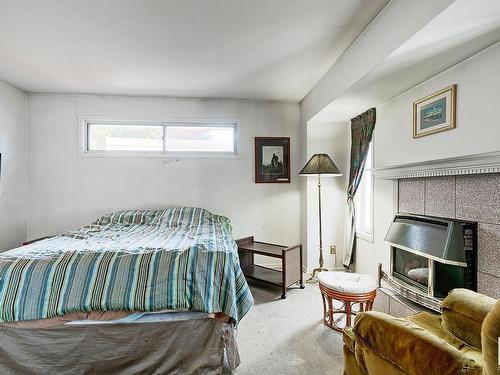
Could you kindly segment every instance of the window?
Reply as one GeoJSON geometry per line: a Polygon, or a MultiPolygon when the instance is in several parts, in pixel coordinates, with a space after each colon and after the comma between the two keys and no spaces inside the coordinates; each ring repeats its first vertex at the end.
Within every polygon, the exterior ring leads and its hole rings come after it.
{"type": "Polygon", "coordinates": [[[356,218],[356,236],[369,241],[373,241],[373,174],[372,170],[373,166],[373,142],[370,144],[363,175],[354,199],[356,218]]]}
{"type": "Polygon", "coordinates": [[[87,156],[200,156],[233,156],[237,154],[237,122],[169,122],[147,123],[116,121],[95,121],[81,120],[83,140],[81,154],[87,156]]]}

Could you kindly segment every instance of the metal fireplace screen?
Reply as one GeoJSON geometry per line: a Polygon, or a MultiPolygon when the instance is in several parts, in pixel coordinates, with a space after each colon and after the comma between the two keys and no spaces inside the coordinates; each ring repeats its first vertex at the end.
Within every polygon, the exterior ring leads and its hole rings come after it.
{"type": "Polygon", "coordinates": [[[477,223],[456,220],[406,214],[397,214],[392,222],[385,239],[391,246],[391,269],[390,276],[399,283],[397,288],[401,288],[406,293],[412,290],[418,294],[432,298],[443,299],[452,288],[465,288],[476,290],[477,284],[477,227],[477,223]]]}

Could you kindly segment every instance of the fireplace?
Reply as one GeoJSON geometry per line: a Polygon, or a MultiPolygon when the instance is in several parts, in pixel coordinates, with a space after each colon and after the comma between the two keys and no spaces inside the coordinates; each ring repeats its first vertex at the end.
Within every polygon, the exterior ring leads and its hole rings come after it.
{"type": "Polygon", "coordinates": [[[457,220],[407,214],[399,214],[394,217],[385,239],[391,247],[391,265],[389,275],[380,269],[380,277],[399,293],[413,301],[437,311],[440,309],[441,301],[453,288],[465,288],[477,291],[477,223],[457,220]]]}

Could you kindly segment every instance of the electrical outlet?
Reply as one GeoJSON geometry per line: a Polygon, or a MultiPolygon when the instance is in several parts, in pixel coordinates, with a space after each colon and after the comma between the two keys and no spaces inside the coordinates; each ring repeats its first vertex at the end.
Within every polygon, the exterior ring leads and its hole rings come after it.
{"type": "Polygon", "coordinates": [[[330,253],[334,255],[336,254],[336,246],[334,245],[330,245],[330,253]]]}

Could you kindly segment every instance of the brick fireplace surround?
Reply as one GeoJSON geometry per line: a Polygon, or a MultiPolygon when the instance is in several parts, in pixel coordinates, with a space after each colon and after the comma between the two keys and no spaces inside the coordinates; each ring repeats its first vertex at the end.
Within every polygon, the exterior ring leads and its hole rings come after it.
{"type": "Polygon", "coordinates": [[[405,178],[398,180],[399,198],[399,212],[405,212],[424,215],[444,217],[474,221],[478,222],[478,292],[479,292],[500,300],[500,173],[490,173],[488,174],[478,174],[436,177],[405,178]]]}

